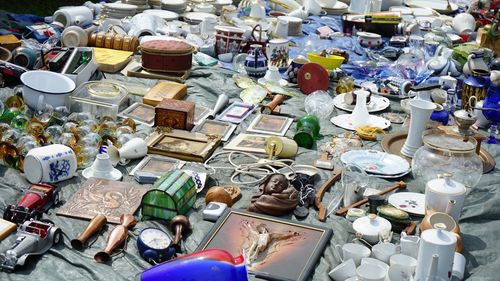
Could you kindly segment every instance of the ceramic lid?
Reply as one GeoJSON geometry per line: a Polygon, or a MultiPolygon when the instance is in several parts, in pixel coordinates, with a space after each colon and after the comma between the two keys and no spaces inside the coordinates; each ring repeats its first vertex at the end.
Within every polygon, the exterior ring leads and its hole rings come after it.
{"type": "Polygon", "coordinates": [[[445,226],[441,223],[437,223],[434,227],[436,227],[434,229],[430,229],[426,230],[421,233],[421,239],[429,243],[437,245],[445,246],[449,246],[454,245],[457,243],[457,239],[455,235],[452,233],[444,229],[445,226]]]}
{"type": "Polygon", "coordinates": [[[381,35],[375,33],[367,32],[357,32],[356,36],[357,35],[359,37],[363,37],[369,39],[380,39],[381,37],[381,35]]]}
{"type": "Polygon", "coordinates": [[[362,234],[371,236],[374,235],[378,237],[379,233],[388,232],[392,229],[391,223],[386,219],[378,216],[374,214],[370,214],[367,216],[356,219],[353,223],[353,227],[355,231],[362,234]]]}
{"type": "Polygon", "coordinates": [[[463,184],[451,179],[452,174],[447,173],[443,174],[439,174],[437,179],[434,179],[427,182],[427,186],[432,192],[453,195],[460,195],[466,192],[466,188],[463,184]]]}
{"type": "Polygon", "coordinates": [[[436,130],[431,130],[426,132],[422,138],[424,144],[431,148],[440,150],[445,151],[450,151],[458,153],[466,153],[473,152],[476,147],[476,142],[474,138],[469,138],[469,141],[464,141],[462,137],[453,135],[443,134],[442,131],[436,130]]]}

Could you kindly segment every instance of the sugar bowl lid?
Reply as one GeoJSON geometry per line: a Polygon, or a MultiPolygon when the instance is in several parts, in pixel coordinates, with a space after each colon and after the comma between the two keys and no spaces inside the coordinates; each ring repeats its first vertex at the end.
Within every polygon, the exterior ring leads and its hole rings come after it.
{"type": "Polygon", "coordinates": [[[452,174],[448,173],[442,173],[444,174],[439,174],[437,179],[433,179],[427,182],[427,188],[433,192],[437,193],[453,195],[460,195],[466,193],[466,188],[463,184],[452,179],[452,174]]]}
{"type": "Polygon", "coordinates": [[[370,214],[366,216],[356,219],[353,223],[353,227],[356,232],[364,235],[377,236],[381,233],[388,232],[392,229],[391,223],[386,219],[378,216],[374,214],[370,214]]]}

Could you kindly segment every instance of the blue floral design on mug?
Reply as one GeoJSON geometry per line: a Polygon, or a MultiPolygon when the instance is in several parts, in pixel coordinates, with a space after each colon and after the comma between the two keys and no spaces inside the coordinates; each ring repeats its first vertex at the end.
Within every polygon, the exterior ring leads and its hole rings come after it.
{"type": "Polygon", "coordinates": [[[50,181],[53,182],[59,181],[61,177],[67,177],[69,176],[70,168],[71,168],[70,161],[68,160],[62,159],[64,160],[58,160],[54,162],[50,163],[50,171],[49,173],[50,181]]]}

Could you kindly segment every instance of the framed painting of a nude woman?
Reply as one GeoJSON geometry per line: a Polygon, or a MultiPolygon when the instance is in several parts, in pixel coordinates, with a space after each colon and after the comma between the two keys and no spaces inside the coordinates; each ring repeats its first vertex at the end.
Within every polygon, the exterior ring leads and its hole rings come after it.
{"type": "Polygon", "coordinates": [[[245,211],[227,209],[219,219],[210,232],[201,243],[197,250],[217,248],[226,250],[234,256],[244,255],[247,266],[247,271],[254,273],[259,278],[275,280],[306,280],[316,265],[332,235],[332,230],[325,228],[245,211]]]}

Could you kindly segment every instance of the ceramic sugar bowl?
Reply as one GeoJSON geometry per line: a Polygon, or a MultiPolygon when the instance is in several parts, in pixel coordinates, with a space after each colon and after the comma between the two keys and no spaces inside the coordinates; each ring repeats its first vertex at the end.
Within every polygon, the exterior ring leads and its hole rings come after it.
{"type": "Polygon", "coordinates": [[[463,207],[466,193],[466,188],[463,184],[451,179],[452,174],[445,173],[438,175],[437,179],[429,180],[426,185],[425,200],[426,210],[436,212],[444,212],[450,214],[456,222],[458,221],[463,207]]]}
{"type": "Polygon", "coordinates": [[[387,236],[390,234],[392,227],[390,222],[386,219],[378,216],[374,214],[369,214],[369,215],[355,220],[353,223],[353,228],[357,235],[361,235],[363,239],[372,244],[378,244],[380,236],[387,236]]]}

